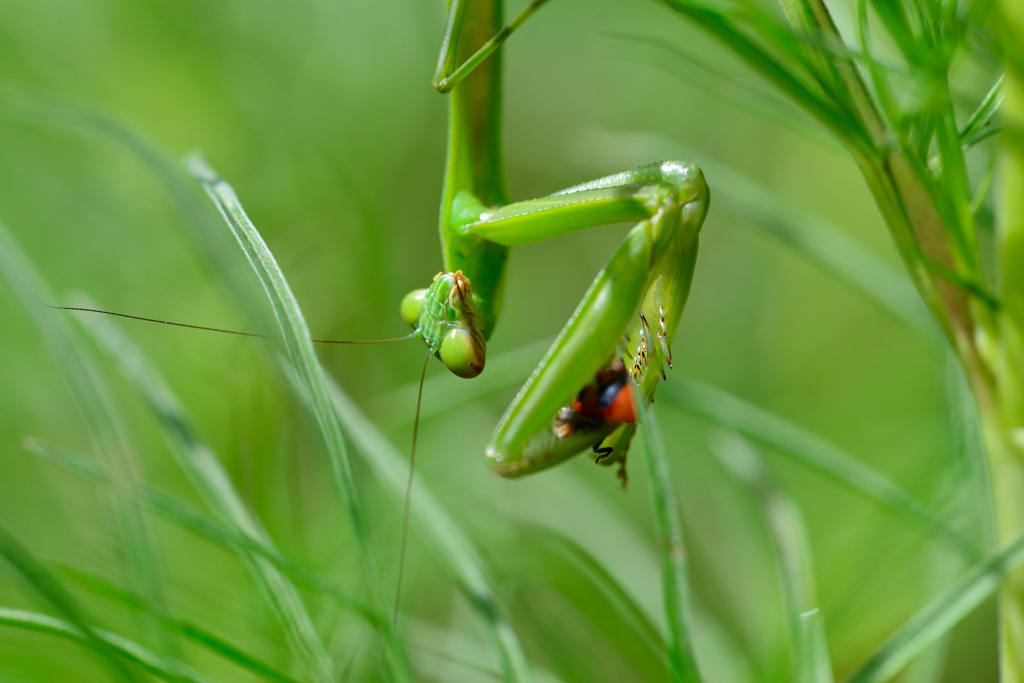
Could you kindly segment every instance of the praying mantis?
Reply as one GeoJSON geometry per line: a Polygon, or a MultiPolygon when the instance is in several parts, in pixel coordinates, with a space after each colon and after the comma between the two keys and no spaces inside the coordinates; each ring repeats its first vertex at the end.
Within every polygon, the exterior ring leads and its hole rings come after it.
{"type": "MultiPolygon", "coordinates": [[[[636,401],[651,402],[658,383],[672,363],[670,348],[688,298],[698,250],[698,236],[709,207],[709,189],[696,163],[665,160],[573,186],[542,198],[510,202],[506,188],[501,143],[501,44],[544,0],[535,0],[508,25],[502,25],[502,0],[451,0],[434,86],[449,94],[448,150],[440,222],[443,269],[427,288],[411,291],[401,303],[401,316],[436,357],[456,376],[473,379],[485,369],[487,343],[501,313],[510,248],[587,228],[621,222],[636,223],[589,287],[570,319],[500,419],[485,452],[491,470],[504,477],[517,477],[549,468],[589,448],[600,465],[619,465],[619,479],[626,486],[625,461],[636,427],[636,401]]],[[[102,313],[186,327],[261,337],[271,336],[178,323],[92,309],[53,307],[102,313]]]]}
{"type": "Polygon", "coordinates": [[[470,378],[479,375],[485,365],[485,344],[495,327],[501,309],[509,248],[590,227],[625,221],[637,222],[595,279],[572,316],[500,420],[485,453],[492,471],[506,477],[517,477],[551,467],[590,447],[602,465],[618,464],[625,485],[625,458],[635,430],[634,400],[651,401],[658,381],[671,364],[670,348],[688,297],[698,249],[698,236],[709,206],[709,189],[697,164],[670,161],[652,164],[571,187],[543,198],[509,203],[505,186],[500,137],[500,44],[541,2],[535,2],[503,29],[501,1],[451,1],[435,86],[450,91],[448,156],[440,222],[444,269],[428,288],[411,292],[402,302],[402,317],[455,375],[470,378]]]}
{"type": "Polygon", "coordinates": [[[636,223],[593,282],[570,319],[502,416],[484,453],[492,470],[503,477],[517,477],[549,468],[589,448],[600,465],[619,465],[618,476],[625,487],[625,460],[636,429],[636,401],[650,402],[660,379],[671,366],[671,346],[688,297],[698,250],[698,236],[709,206],[709,190],[699,167],[694,162],[662,161],[583,183],[540,198],[510,203],[506,187],[501,148],[501,43],[546,0],[535,0],[507,26],[502,26],[502,0],[451,0],[434,87],[449,94],[448,152],[440,220],[443,269],[427,288],[411,291],[400,304],[401,317],[437,357],[458,377],[475,378],[485,369],[487,342],[495,328],[502,306],[510,248],[587,228],[621,222],[636,223]]]}
{"type": "MultiPolygon", "coordinates": [[[[456,376],[475,376],[485,368],[485,344],[495,330],[504,294],[508,252],[512,247],[589,227],[624,221],[636,223],[587,292],[573,316],[499,422],[485,454],[495,473],[514,478],[551,467],[582,451],[592,450],[602,465],[618,464],[623,474],[626,454],[636,428],[633,403],[651,400],[661,374],[671,363],[670,347],[685,306],[697,256],[698,235],[708,208],[709,191],[698,166],[673,161],[653,164],[578,185],[544,198],[510,203],[505,184],[500,142],[500,51],[495,51],[451,88],[449,150],[440,225],[444,270],[426,290],[415,292],[402,301],[403,318],[456,376]]],[[[463,61],[502,30],[501,2],[452,2],[441,60],[443,65],[463,61]]]]}

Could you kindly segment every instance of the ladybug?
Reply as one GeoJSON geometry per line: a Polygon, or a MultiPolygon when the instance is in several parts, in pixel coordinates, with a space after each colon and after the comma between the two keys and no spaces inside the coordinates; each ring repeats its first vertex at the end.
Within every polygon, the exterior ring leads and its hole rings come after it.
{"type": "Polygon", "coordinates": [[[623,361],[616,359],[607,367],[599,371],[595,378],[595,382],[586,386],[574,397],[572,408],[577,415],[603,423],[635,423],[636,419],[632,393],[629,389],[628,375],[623,361]]]}
{"type": "Polygon", "coordinates": [[[583,430],[591,429],[601,424],[618,423],[636,423],[636,414],[632,391],[629,387],[629,376],[623,361],[616,359],[596,374],[594,382],[583,387],[574,397],[571,406],[562,407],[555,419],[555,431],[558,436],[564,438],[583,430]]]}

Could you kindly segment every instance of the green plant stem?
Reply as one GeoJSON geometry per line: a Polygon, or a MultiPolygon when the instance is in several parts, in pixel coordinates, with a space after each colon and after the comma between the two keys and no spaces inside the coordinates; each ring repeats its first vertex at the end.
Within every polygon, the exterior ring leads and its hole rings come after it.
{"type": "MultiPolygon", "coordinates": [[[[1001,546],[1006,544],[1014,535],[1024,530],[1024,498],[1021,494],[1024,490],[1024,451],[1010,440],[1004,425],[993,415],[982,413],[982,433],[987,451],[992,480],[998,539],[1001,546]]],[[[1000,589],[998,600],[1001,680],[1007,683],[1024,680],[1024,568],[1019,568],[1006,576],[1000,589]]]]}
{"type": "MultiPolygon", "coordinates": [[[[1021,202],[1024,191],[1024,51],[1018,42],[1024,31],[1024,8],[1018,0],[1002,0],[1004,46],[1007,68],[1003,120],[1004,126],[1001,153],[1002,182],[998,208],[999,222],[996,240],[1000,262],[999,307],[987,332],[991,341],[991,362],[996,371],[991,405],[979,405],[993,484],[998,536],[1001,545],[1024,530],[1024,207],[1021,202]]],[[[999,595],[1001,676],[1004,682],[1024,680],[1024,570],[1018,570],[1007,576],[999,595]]]]}

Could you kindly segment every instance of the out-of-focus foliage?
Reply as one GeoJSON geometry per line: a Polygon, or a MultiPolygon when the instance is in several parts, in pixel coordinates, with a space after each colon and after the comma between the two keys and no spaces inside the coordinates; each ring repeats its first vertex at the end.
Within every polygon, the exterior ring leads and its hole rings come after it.
{"type": "MultiPolygon", "coordinates": [[[[786,585],[761,497],[721,462],[736,445],[713,420],[758,439],[705,406],[698,414],[684,409],[682,376],[715,385],[793,427],[819,456],[825,445],[885,475],[977,550],[989,547],[987,501],[965,389],[929,327],[900,318],[907,282],[876,206],[849,154],[792,108],[739,94],[734,82],[756,82],[739,63],[659,4],[561,0],[540,10],[506,45],[506,154],[513,197],[526,198],[657,159],[694,156],[703,165],[713,197],[690,301],[674,348],[675,368],[656,405],[684,510],[694,595],[694,643],[701,672],[710,681],[789,680],[792,666],[786,585]],[[741,179],[754,179],[782,209],[777,225],[807,224],[836,230],[893,284],[887,306],[871,299],[836,267],[813,262],[742,207],[741,179]],[[699,56],[718,76],[701,77],[665,45],[699,56]]],[[[205,325],[249,328],[223,284],[228,277],[251,278],[243,259],[212,264],[195,244],[193,230],[225,230],[198,188],[175,164],[184,153],[199,148],[236,191],[289,279],[314,336],[375,339],[403,334],[397,302],[441,269],[436,230],[445,143],[445,98],[429,88],[444,20],[442,2],[16,1],[0,4],[0,219],[62,302],[79,289],[108,309],[205,325]]],[[[74,343],[110,385],[112,424],[96,428],[96,405],[76,405],[64,351],[49,344],[38,318],[70,314],[26,307],[20,285],[4,283],[0,290],[0,524],[51,573],[90,622],[217,680],[262,680],[255,663],[306,681],[307,670],[222,527],[203,535],[179,519],[204,502],[177,464],[144,400],[81,335],[74,343]],[[118,471],[113,485],[55,466],[22,446],[27,435],[118,471]],[[221,644],[206,648],[167,621],[212,634],[221,644]],[[224,655],[229,645],[260,660],[243,669],[224,655]]],[[[482,554],[490,580],[537,674],[568,680],[656,680],[665,674],[661,601],[646,476],[635,457],[630,490],[622,494],[610,472],[580,459],[519,482],[501,480],[485,471],[482,450],[503,409],[564,321],[624,231],[612,226],[520,249],[513,254],[504,314],[491,343],[488,370],[471,384],[429,369],[417,472],[482,554]]],[[[369,600],[355,537],[343,514],[316,426],[276,369],[275,348],[246,339],[128,322],[119,324],[175,391],[198,435],[212,447],[242,499],[277,545],[333,666],[347,678],[376,679],[383,645],[365,614],[369,600]]],[[[883,506],[793,456],[799,445],[761,440],[771,479],[802,511],[827,645],[837,676],[850,672],[967,565],[964,548],[897,508],[883,506]]],[[[418,680],[483,680],[500,666],[484,631],[446,568],[413,532],[406,566],[401,635],[418,680]]],[[[319,348],[320,361],[403,453],[408,449],[422,346],[409,344],[319,348]]],[[[109,680],[111,665],[71,642],[1,623],[0,680],[109,680]]],[[[907,680],[993,680],[996,656],[992,606],[984,606],[914,665],[907,680]]],[[[357,460],[355,475],[383,586],[394,584],[401,503],[357,460]]],[[[0,606],[37,611],[67,620],[10,562],[0,562],[0,606]]],[[[994,65],[971,63],[958,84],[967,103],[985,94],[994,65]]],[[[834,7],[840,31],[852,31],[852,9],[834,7]]]]}

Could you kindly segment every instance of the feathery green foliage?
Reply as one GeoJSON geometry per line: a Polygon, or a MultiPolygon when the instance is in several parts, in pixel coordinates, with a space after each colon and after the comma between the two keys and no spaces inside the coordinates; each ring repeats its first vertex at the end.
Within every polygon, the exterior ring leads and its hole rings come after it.
{"type": "MultiPolygon", "coordinates": [[[[11,576],[46,576],[62,588],[56,603],[24,580],[0,581],[0,678],[109,680],[115,670],[170,680],[573,679],[580,666],[596,680],[648,680],[655,673],[706,681],[886,679],[952,635],[945,680],[993,680],[996,648],[983,599],[999,590],[1003,609],[1019,602],[1018,563],[1021,416],[1020,141],[1022,24],[1014,0],[950,3],[937,0],[662,0],[657,3],[549,3],[504,43],[509,180],[515,198],[534,196],[624,168],[690,153],[705,169],[713,198],[690,302],[674,349],[676,365],[656,398],[658,431],[645,477],[638,443],[627,494],[584,459],[514,485],[486,475],[481,449],[503,408],[538,358],[622,233],[568,237],[516,252],[487,370],[476,383],[431,375],[425,389],[401,630],[394,634],[384,598],[396,572],[400,494],[422,348],[415,344],[323,350],[313,356],[305,321],[317,336],[362,339],[400,335],[397,301],[440,267],[434,227],[442,164],[445,100],[428,88],[444,23],[442,2],[404,5],[247,2],[193,6],[55,2],[1,10],[0,214],[52,287],[31,276],[41,300],[74,286],[127,313],[273,334],[264,300],[214,212],[174,158],[199,146],[237,190],[280,266],[262,272],[285,335],[285,381],[260,343],[129,323],[122,329],[154,372],[127,387],[118,368],[135,361],[119,340],[108,365],[93,359],[89,340],[27,294],[10,238],[0,249],[10,287],[0,288],[0,371],[13,389],[0,397],[0,509],[11,576]],[[987,498],[973,432],[949,419],[942,336],[975,399],[995,493],[987,498]],[[765,446],[764,461],[738,478],[717,465],[719,424],[765,446]],[[986,547],[987,506],[995,499],[1001,547],[986,547]],[[27,433],[29,450],[61,465],[57,470],[18,450],[27,433]],[[574,547],[554,562],[549,536],[574,547]]],[[[232,192],[200,172],[236,227],[247,227],[232,192]]],[[[1014,680],[1019,633],[1002,632],[1004,680],[1014,680]]],[[[249,239],[256,266],[273,262],[258,240],[249,239]]],[[[505,8],[525,19],[542,1],[505,8]]]]}

